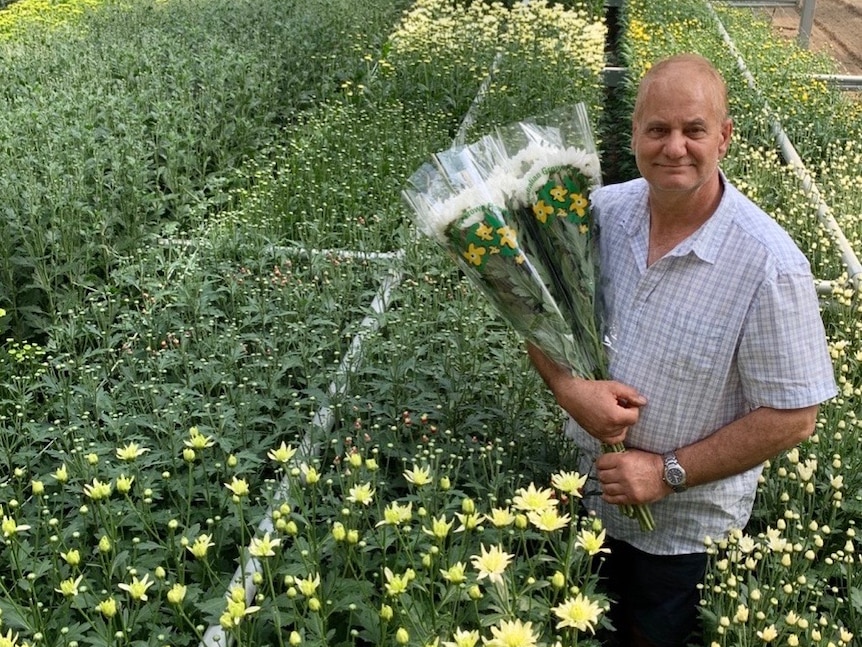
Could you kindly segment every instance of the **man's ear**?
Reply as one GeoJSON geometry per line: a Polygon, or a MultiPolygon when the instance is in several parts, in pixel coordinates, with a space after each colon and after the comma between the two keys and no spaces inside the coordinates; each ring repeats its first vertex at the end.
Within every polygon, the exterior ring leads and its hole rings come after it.
{"type": "Polygon", "coordinates": [[[721,130],[722,140],[719,146],[719,159],[723,159],[728,152],[733,131],[733,124],[732,119],[728,118],[722,125],[721,130]]]}

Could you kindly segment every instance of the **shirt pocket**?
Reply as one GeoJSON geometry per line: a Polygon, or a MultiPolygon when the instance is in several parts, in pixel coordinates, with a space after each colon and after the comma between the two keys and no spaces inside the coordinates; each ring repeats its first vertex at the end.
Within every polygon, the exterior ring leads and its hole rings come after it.
{"type": "Polygon", "coordinates": [[[726,358],[722,357],[722,349],[727,340],[728,331],[725,327],[717,324],[715,319],[690,314],[683,311],[677,311],[670,319],[664,332],[666,343],[664,350],[659,356],[660,364],[657,369],[675,380],[686,381],[694,379],[703,380],[717,372],[722,373],[726,358]]]}

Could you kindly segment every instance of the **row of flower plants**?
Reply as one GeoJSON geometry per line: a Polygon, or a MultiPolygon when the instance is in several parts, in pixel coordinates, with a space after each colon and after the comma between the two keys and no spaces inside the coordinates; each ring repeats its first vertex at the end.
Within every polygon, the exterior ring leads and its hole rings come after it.
{"type": "MultiPolygon", "coordinates": [[[[49,194],[62,200],[48,242],[68,255],[45,254],[45,247],[15,247],[16,258],[43,280],[64,263],[75,289],[8,340],[0,363],[2,432],[0,645],[192,645],[215,632],[237,645],[594,645],[608,605],[589,567],[603,552],[601,524],[577,514],[578,492],[594,486],[572,471],[571,448],[557,437],[561,417],[525,358],[520,340],[498,322],[443,255],[407,227],[398,194],[405,179],[430,153],[503,124],[580,100],[587,104],[599,139],[629,125],[609,121],[600,76],[605,29],[601,4],[338,2],[338,11],[315,2],[168,2],[103,4],[79,14],[64,2],[60,27],[11,30],[4,54],[8,63],[51,60],[36,78],[55,78],[61,60],[86,61],[90,71],[73,82],[29,86],[15,116],[73,96],[39,123],[55,118],[71,171],[18,176],[28,196],[89,186],[88,164],[107,177],[129,150],[148,150],[154,130],[165,145],[161,179],[120,209],[118,195],[81,206],[81,193],[49,194]],[[211,67],[225,55],[248,72],[248,56],[271,62],[277,89],[247,112],[245,152],[208,162],[200,134],[225,122],[200,120],[192,106],[221,105],[231,92],[253,92],[261,76],[242,82],[211,67]],[[358,324],[387,276],[400,281],[371,332],[358,324]],[[117,225],[100,232],[101,256],[88,256],[81,235],[102,220],[106,204],[119,211],[117,225]],[[100,96],[102,115],[75,135],[68,113],[100,96]],[[128,90],[127,101],[108,102],[103,77],[128,90]],[[202,129],[158,130],[183,118],[202,129]],[[149,123],[139,101],[163,107],[149,123]],[[340,371],[358,338],[363,352],[340,371]],[[88,140],[90,124],[102,127],[102,139],[88,140]],[[148,214],[145,228],[126,226],[141,214],[148,214]],[[226,30],[240,37],[219,51],[226,30]],[[320,425],[321,410],[333,411],[332,424],[320,425]],[[107,135],[128,147],[108,150],[107,135]],[[183,150],[189,163],[170,167],[183,150]]],[[[817,436],[807,445],[773,462],[765,473],[752,527],[708,546],[715,558],[702,596],[708,644],[848,644],[862,633],[854,535],[860,492],[856,410],[860,354],[855,291],[841,285],[841,266],[795,181],[774,152],[760,98],[747,92],[702,3],[626,3],[623,46],[633,78],[651,59],[678,49],[697,49],[719,61],[733,85],[738,138],[725,170],[795,235],[821,278],[837,278],[839,287],[823,306],[843,395],[823,409],[817,436]]],[[[859,229],[846,216],[859,195],[856,107],[804,76],[830,64],[780,44],[746,14],[722,12],[788,127],[818,138],[800,144],[854,243],[859,229]],[[787,59],[798,74],[788,83],[787,59]]],[[[3,302],[2,325],[34,304],[3,302]]],[[[38,68],[11,67],[25,80],[38,68]]],[[[218,141],[232,151],[241,134],[218,141]]]]}
{"type": "MultiPolygon", "coordinates": [[[[211,87],[208,45],[246,29],[221,55],[260,58],[282,73],[297,59],[309,67],[308,86],[284,84],[290,101],[277,108],[258,97],[260,128],[255,151],[209,161],[197,140],[219,124],[186,111],[188,130],[164,131],[166,169],[156,173],[156,188],[121,208],[118,195],[94,205],[73,192],[61,196],[51,238],[30,241],[31,227],[21,227],[17,256],[41,281],[66,264],[63,298],[49,304],[7,302],[0,321],[11,327],[0,364],[2,432],[0,642],[10,645],[193,645],[217,635],[219,644],[256,645],[590,644],[607,606],[589,566],[604,551],[601,523],[575,514],[583,479],[568,468],[573,458],[557,436],[559,416],[528,364],[519,340],[498,322],[440,252],[414,238],[397,195],[407,175],[433,151],[506,122],[577,101],[587,102],[599,130],[603,33],[600,5],[402,3],[380,2],[268,2],[247,4],[172,0],[156,3],[103,3],[54,29],[14,30],[4,50],[11,61],[40,60],[41,46],[54,50],[51,70],[62,60],[86,60],[90,75],[30,89],[35,104],[48,106],[55,87],[87,107],[86,97],[99,97],[101,141],[90,141],[89,120],[79,124],[78,145],[47,147],[76,161],[55,175],[18,177],[30,193],[86,187],[86,168],[111,176],[101,161],[109,138],[146,150],[162,114],[141,117],[165,95],[182,106],[227,103],[228,83],[211,87]],[[359,324],[386,276],[401,282],[371,333],[359,324]],[[91,237],[106,205],[147,221],[139,227],[125,219],[91,237]],[[105,69],[129,101],[111,101],[97,80],[105,69]],[[341,372],[355,339],[363,339],[361,358],[341,372]],[[173,64],[165,75],[149,49],[156,44],[173,64]],[[176,151],[188,151],[188,166],[168,168],[176,151]],[[63,258],[32,246],[47,243],[69,252],[63,258]],[[198,185],[187,173],[210,163],[198,185]],[[337,38],[323,28],[342,15],[337,38]],[[330,426],[318,424],[324,407],[334,415],[330,426]],[[18,326],[29,306],[42,314],[18,326]],[[144,118],[144,138],[127,135],[144,118]],[[96,266],[86,246],[99,242],[96,266]],[[186,32],[208,46],[194,48],[186,32]]],[[[54,113],[62,136],[75,127],[61,112],[79,116],[69,100],[54,113]]],[[[113,164],[135,166],[117,147],[109,156],[113,164]]],[[[236,84],[254,95],[256,74],[236,84]]]]}
{"type": "Polygon", "coordinates": [[[626,3],[624,48],[633,83],[655,58],[681,51],[696,50],[716,61],[729,81],[736,136],[723,169],[736,184],[780,221],[808,254],[817,277],[833,280],[834,289],[823,299],[823,315],[841,394],[822,407],[815,435],[808,442],[770,462],[763,475],[752,522],[729,537],[709,542],[711,562],[701,601],[707,626],[706,645],[850,645],[862,634],[862,582],[856,532],[862,505],[862,456],[858,450],[860,361],[861,357],[858,295],[793,168],[783,161],[773,139],[772,122],[782,124],[850,242],[858,252],[862,226],[859,217],[862,195],[862,106],[812,75],[835,73],[833,62],[773,36],[768,21],[747,11],[729,10],[699,2],[634,2],[626,3]],[[725,27],[758,86],[755,93],[740,74],[735,56],[719,36],[717,20],[725,27]]]}

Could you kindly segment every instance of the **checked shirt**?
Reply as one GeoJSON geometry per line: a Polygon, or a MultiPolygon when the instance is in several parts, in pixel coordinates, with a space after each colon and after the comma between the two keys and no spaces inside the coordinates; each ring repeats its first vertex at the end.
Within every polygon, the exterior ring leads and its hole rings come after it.
{"type": "MultiPolygon", "coordinates": [[[[602,295],[606,306],[611,377],[638,389],[648,399],[636,425],[629,429],[625,444],[659,454],[691,444],[760,406],[782,409],[807,407],[825,401],[837,393],[810,265],[783,229],[722,177],[724,192],[718,209],[701,228],[658,261],[647,267],[649,224],[646,181],[640,179],[595,190],[593,200],[602,271],[602,295]]],[[[731,477],[671,495],[651,505],[657,529],[642,533],[638,524],[599,498],[597,481],[588,486],[586,508],[596,510],[611,535],[654,555],[704,552],[704,539],[724,537],[731,528],[743,528],[750,515],[761,466],[731,477]]],[[[566,431],[582,448],[582,473],[595,474],[593,463],[600,450],[598,443],[570,420],[566,431]]]]}

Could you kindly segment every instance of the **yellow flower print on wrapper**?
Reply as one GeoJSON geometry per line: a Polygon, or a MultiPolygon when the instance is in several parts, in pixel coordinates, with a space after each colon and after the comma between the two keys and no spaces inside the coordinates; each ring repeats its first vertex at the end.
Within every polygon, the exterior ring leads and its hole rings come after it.
{"type": "Polygon", "coordinates": [[[485,241],[489,241],[493,240],[494,231],[492,227],[483,222],[477,226],[475,233],[477,237],[485,241]]]}
{"type": "Polygon", "coordinates": [[[567,189],[563,186],[558,185],[550,190],[551,197],[558,202],[564,202],[568,193],[567,189]]]}
{"type": "Polygon", "coordinates": [[[500,245],[512,249],[517,249],[517,241],[516,232],[511,227],[505,226],[498,229],[497,232],[500,236],[500,245]]]}
{"type": "Polygon", "coordinates": [[[470,243],[467,250],[462,253],[465,259],[471,264],[475,266],[479,266],[482,264],[483,258],[487,250],[483,247],[477,246],[472,243],[470,243]]]}
{"type": "Polygon", "coordinates": [[[588,206],[588,201],[582,194],[576,194],[571,197],[571,202],[569,210],[575,212],[582,219],[586,214],[586,210],[588,206]]]}
{"type": "Polygon", "coordinates": [[[546,223],[549,216],[554,213],[554,207],[546,203],[542,200],[539,200],[533,207],[533,211],[536,218],[538,220],[542,223],[546,223]]]}

